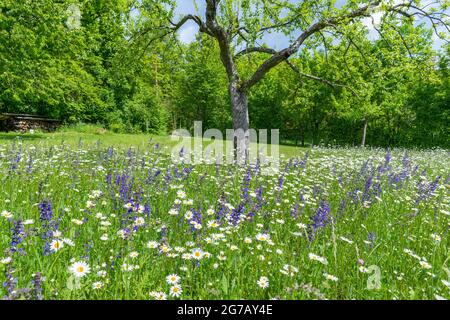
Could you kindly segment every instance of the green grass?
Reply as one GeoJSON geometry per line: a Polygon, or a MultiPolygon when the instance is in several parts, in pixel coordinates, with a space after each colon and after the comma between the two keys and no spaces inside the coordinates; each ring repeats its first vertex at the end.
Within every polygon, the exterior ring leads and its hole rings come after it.
{"type": "MultiPolygon", "coordinates": [[[[77,127],[75,131],[71,131],[70,128],[64,128],[55,133],[28,133],[24,134],[16,133],[0,133],[0,144],[9,141],[20,141],[25,145],[36,143],[47,146],[55,145],[63,143],[72,146],[98,144],[101,146],[112,146],[120,148],[127,148],[131,147],[142,148],[147,146],[150,140],[153,143],[159,143],[171,147],[177,145],[178,141],[173,141],[170,136],[165,136],[146,134],[118,134],[107,131],[95,126],[88,126],[86,127],[77,127]]],[[[288,157],[298,156],[302,152],[308,149],[287,145],[279,145],[280,153],[288,157]]],[[[205,146],[209,143],[205,142],[205,146]]]]}
{"type": "Polygon", "coordinates": [[[0,281],[11,285],[0,288],[0,295],[12,298],[39,298],[41,288],[44,299],[153,299],[158,291],[171,299],[167,275],[178,274],[183,299],[430,299],[450,297],[449,244],[449,159],[447,150],[392,150],[388,159],[386,150],[376,149],[322,148],[306,149],[279,146],[284,160],[279,172],[267,176],[255,167],[173,164],[168,152],[174,144],[169,137],[67,131],[50,134],[0,134],[0,281]],[[76,261],[88,263],[91,271],[78,281],[68,269],[76,261]],[[45,243],[59,239],[64,245],[60,250],[44,255],[45,243]],[[44,213],[38,204],[51,202],[52,214],[50,222],[41,221],[44,213]],[[192,251],[199,247],[205,254],[201,260],[192,259],[192,251]],[[257,284],[261,277],[267,277],[270,285],[265,289],[257,284]],[[32,284],[37,274],[45,278],[41,286],[32,284]],[[93,289],[95,283],[101,283],[102,289],[93,289]],[[34,223],[22,225],[27,219],[34,223]]]}

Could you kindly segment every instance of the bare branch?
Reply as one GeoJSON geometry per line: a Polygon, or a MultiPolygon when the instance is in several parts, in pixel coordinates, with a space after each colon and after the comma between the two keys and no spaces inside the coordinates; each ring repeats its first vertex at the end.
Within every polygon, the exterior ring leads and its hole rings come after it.
{"type": "Polygon", "coordinates": [[[187,21],[191,20],[195,22],[199,27],[199,31],[205,33],[206,33],[212,36],[211,32],[206,25],[201,19],[200,17],[196,15],[191,15],[189,14],[185,16],[177,23],[176,24],[171,21],[170,22],[170,23],[173,27],[171,32],[175,32],[184,25],[187,21]]]}
{"type": "Polygon", "coordinates": [[[244,55],[251,53],[257,52],[261,53],[276,54],[277,52],[276,50],[268,48],[262,47],[249,47],[239,52],[235,55],[235,58],[238,58],[244,55]]]}
{"type": "Polygon", "coordinates": [[[295,22],[295,20],[293,19],[288,21],[287,21],[283,23],[276,24],[269,26],[263,27],[258,30],[257,33],[260,33],[271,30],[271,29],[275,29],[279,28],[286,27],[295,22]]]}

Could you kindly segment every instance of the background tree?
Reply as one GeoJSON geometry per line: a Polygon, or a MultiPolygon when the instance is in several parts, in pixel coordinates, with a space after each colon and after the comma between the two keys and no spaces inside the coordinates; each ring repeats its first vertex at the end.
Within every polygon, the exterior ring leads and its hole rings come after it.
{"type": "MultiPolygon", "coordinates": [[[[301,1],[297,2],[264,0],[260,1],[246,0],[235,1],[231,0],[205,0],[205,9],[204,16],[193,14],[186,15],[179,22],[173,22],[169,20],[172,27],[159,26],[163,31],[163,36],[176,31],[190,19],[198,25],[200,31],[216,40],[220,49],[220,57],[228,78],[228,89],[230,97],[234,129],[240,129],[249,130],[248,100],[248,93],[253,86],[263,79],[270,70],[292,57],[302,48],[315,48],[321,44],[321,40],[324,36],[323,32],[329,29],[335,31],[333,37],[337,38],[349,36],[358,25],[358,21],[363,17],[371,16],[376,12],[389,20],[393,28],[399,27],[396,22],[406,19],[427,18],[434,27],[441,25],[446,26],[444,11],[448,3],[437,4],[439,8],[424,6],[420,1],[412,0],[404,2],[374,0],[370,1],[348,1],[340,7],[335,6],[335,1],[301,1]],[[253,53],[262,53],[271,55],[248,77],[244,79],[236,63],[237,59],[245,55],[253,53]],[[285,48],[281,50],[270,49],[258,44],[267,32],[281,32],[292,37],[293,41],[285,48]]],[[[156,10],[160,12],[164,11],[163,4],[171,4],[173,9],[174,3],[169,1],[144,1],[144,9],[156,10]]],[[[144,28],[141,32],[146,33],[155,26],[144,28]]]]}

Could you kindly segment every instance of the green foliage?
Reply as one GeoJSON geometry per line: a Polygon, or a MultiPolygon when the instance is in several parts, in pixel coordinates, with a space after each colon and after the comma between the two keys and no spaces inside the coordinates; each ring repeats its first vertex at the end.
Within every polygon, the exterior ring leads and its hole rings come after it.
{"type": "MultiPolygon", "coordinates": [[[[232,126],[228,81],[217,41],[201,33],[190,45],[181,44],[177,38],[169,35],[166,25],[169,17],[175,22],[174,1],[89,0],[27,0],[21,1],[3,0],[0,5],[0,112],[31,113],[60,119],[69,124],[96,123],[116,133],[148,133],[163,134],[179,127],[192,129],[194,121],[203,121],[204,130],[211,128],[226,129],[232,126]],[[79,6],[80,18],[78,26],[70,7],[79,6]]],[[[335,33],[316,34],[306,41],[302,50],[289,60],[303,73],[329,80],[329,84],[294,73],[285,63],[273,69],[248,93],[250,124],[253,128],[280,128],[283,141],[303,144],[334,143],[344,145],[361,144],[363,127],[367,121],[367,144],[375,146],[449,146],[450,66],[450,46],[437,53],[432,47],[432,33],[428,25],[406,18],[398,19],[387,13],[376,27],[383,36],[374,41],[367,27],[359,22],[340,25],[335,33]]],[[[247,46],[264,44],[264,33],[257,31],[271,24],[274,32],[294,35],[308,27],[309,22],[341,14],[357,7],[361,1],[347,1],[344,6],[336,7],[333,1],[228,1],[221,1],[218,17],[219,23],[235,28],[239,22],[245,35],[236,37],[231,49],[238,51],[247,46]]],[[[263,53],[253,53],[235,60],[241,79],[248,79],[270,55],[263,53]]]]}
{"type": "Polygon", "coordinates": [[[73,123],[69,125],[64,126],[58,129],[58,132],[64,133],[68,133],[68,132],[72,133],[93,134],[103,134],[107,131],[100,125],[96,124],[91,124],[80,122],[78,123],[73,123]]]}
{"type": "Polygon", "coordinates": [[[223,130],[231,127],[231,114],[230,105],[227,88],[227,81],[225,72],[219,59],[218,48],[216,44],[210,40],[204,38],[199,42],[195,42],[186,48],[184,65],[178,74],[177,85],[176,110],[175,127],[180,126],[187,128],[191,128],[194,121],[203,121],[203,128],[206,130],[210,128],[215,128],[223,130]]]}
{"type": "Polygon", "coordinates": [[[71,30],[63,23],[67,18],[67,8],[72,1],[27,0],[19,2],[6,0],[1,3],[0,18],[1,27],[0,38],[0,105],[2,111],[36,113],[71,121],[80,120],[96,121],[104,112],[106,107],[105,101],[101,97],[105,90],[94,76],[88,72],[84,66],[89,57],[89,47],[86,40],[87,32],[84,27],[71,30]]]}

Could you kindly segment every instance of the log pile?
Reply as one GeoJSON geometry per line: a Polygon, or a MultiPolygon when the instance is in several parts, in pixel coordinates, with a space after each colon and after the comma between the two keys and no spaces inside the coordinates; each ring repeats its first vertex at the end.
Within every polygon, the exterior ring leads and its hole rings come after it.
{"type": "Polygon", "coordinates": [[[0,131],[15,131],[23,133],[32,132],[38,130],[47,132],[51,132],[56,130],[61,123],[61,121],[54,119],[47,118],[33,115],[23,114],[14,114],[4,113],[0,115],[0,131]]]}

